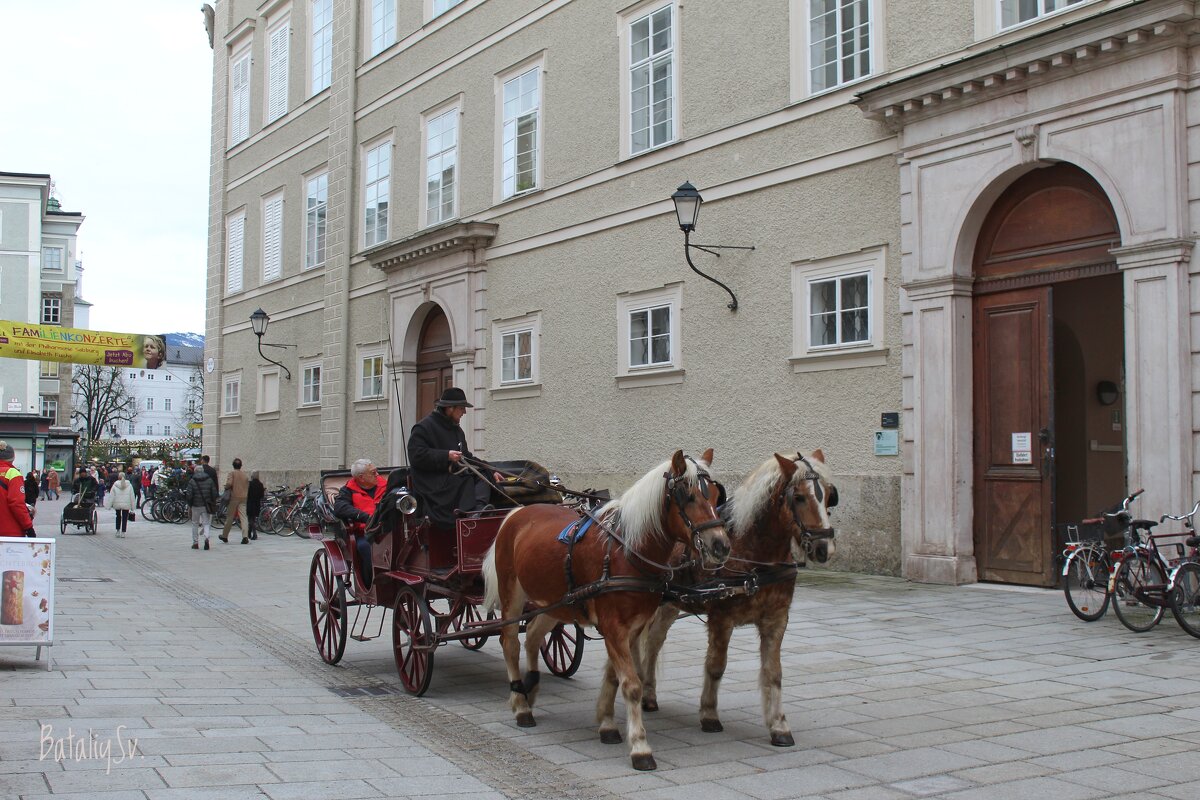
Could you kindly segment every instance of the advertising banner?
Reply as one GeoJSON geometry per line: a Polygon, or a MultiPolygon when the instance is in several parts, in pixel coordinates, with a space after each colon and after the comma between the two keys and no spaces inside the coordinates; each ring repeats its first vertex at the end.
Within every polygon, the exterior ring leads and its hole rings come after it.
{"type": "Polygon", "coordinates": [[[0,537],[0,645],[51,645],[53,641],[53,599],[55,563],[54,539],[7,537],[0,537]]]}
{"type": "Polygon", "coordinates": [[[96,331],[0,320],[0,357],[8,358],[93,365],[155,369],[165,364],[167,350],[164,336],[96,331]]]}

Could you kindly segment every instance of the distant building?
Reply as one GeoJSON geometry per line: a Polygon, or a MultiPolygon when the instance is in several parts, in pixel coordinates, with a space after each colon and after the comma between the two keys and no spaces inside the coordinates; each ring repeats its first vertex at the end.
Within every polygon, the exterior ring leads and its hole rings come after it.
{"type": "MultiPolygon", "coordinates": [[[[81,268],[77,256],[77,234],[85,218],[81,213],[62,211],[58,200],[51,196],[51,175],[0,172],[0,319],[76,328],[77,281],[81,268]]],[[[70,425],[72,365],[0,358],[0,438],[8,441],[17,451],[16,465],[24,469],[41,468],[46,461],[46,449],[51,427],[70,425]]],[[[51,447],[70,448],[52,443],[51,447]]]]}
{"type": "Polygon", "coordinates": [[[180,440],[189,436],[188,424],[201,423],[203,412],[203,375],[201,367],[204,354],[203,337],[196,337],[200,342],[199,346],[171,344],[172,335],[168,334],[167,359],[165,364],[156,369],[122,369],[127,387],[136,400],[138,411],[135,421],[117,425],[110,433],[120,438],[151,441],[180,440]]]}

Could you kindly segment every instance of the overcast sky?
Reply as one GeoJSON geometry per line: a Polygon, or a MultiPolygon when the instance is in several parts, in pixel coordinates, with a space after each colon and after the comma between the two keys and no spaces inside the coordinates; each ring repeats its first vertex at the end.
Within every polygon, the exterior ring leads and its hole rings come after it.
{"type": "Polygon", "coordinates": [[[90,320],[92,329],[138,333],[185,331],[203,333],[212,60],[198,0],[0,0],[0,76],[0,171],[50,174],[63,209],[85,215],[77,243],[84,270],[83,297],[93,303],[90,320]]]}

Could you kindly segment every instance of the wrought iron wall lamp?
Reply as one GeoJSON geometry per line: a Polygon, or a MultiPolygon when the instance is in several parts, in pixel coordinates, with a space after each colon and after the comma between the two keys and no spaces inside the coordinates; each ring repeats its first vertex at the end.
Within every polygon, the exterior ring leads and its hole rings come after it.
{"type": "Polygon", "coordinates": [[[698,190],[687,181],[672,196],[679,225],[685,236],[685,257],[690,268],[700,276],[720,286],[730,294],[731,300],[727,307],[732,311],[738,310],[738,301],[732,290],[724,283],[706,274],[695,267],[690,256],[690,249],[695,248],[720,258],[720,254],[716,250],[724,249],[755,250],[755,246],[727,246],[706,244],[704,245],[690,243],[690,233],[695,230],[703,199],[698,190]]]}
{"type": "MultiPolygon", "coordinates": [[[[260,308],[251,314],[250,319],[253,331],[258,341],[258,351],[261,357],[268,362],[280,367],[284,372],[287,379],[291,380],[290,370],[283,364],[268,357],[261,351],[264,344],[262,339],[268,327],[269,316],[260,308]]],[[[274,347],[283,349],[296,347],[296,345],[266,343],[266,347],[274,347]]]]}

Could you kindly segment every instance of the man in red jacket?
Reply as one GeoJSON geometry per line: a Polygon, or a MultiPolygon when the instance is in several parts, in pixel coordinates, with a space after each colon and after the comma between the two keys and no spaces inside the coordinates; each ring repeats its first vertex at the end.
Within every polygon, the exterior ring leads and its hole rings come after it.
{"type": "MultiPolygon", "coordinates": [[[[346,522],[364,525],[369,521],[385,491],[386,484],[380,481],[377,469],[373,463],[367,459],[359,459],[351,465],[351,477],[339,491],[334,501],[334,515],[346,522]]],[[[357,537],[358,560],[363,587],[369,590],[372,580],[371,546],[367,536],[361,533],[357,537]]]]}
{"type": "Polygon", "coordinates": [[[6,441],[0,441],[0,490],[3,496],[0,500],[0,536],[9,536],[16,537],[25,536],[32,537],[36,536],[31,517],[26,506],[23,477],[21,471],[12,464],[16,452],[6,441]]]}

